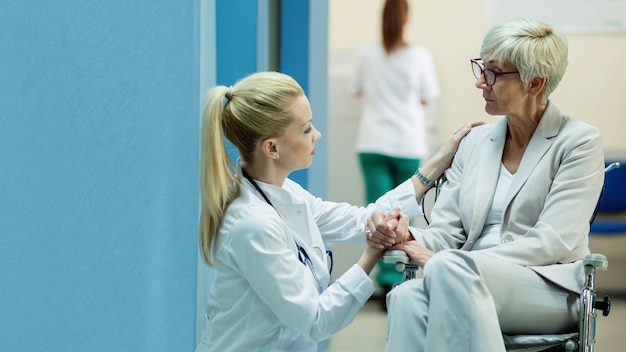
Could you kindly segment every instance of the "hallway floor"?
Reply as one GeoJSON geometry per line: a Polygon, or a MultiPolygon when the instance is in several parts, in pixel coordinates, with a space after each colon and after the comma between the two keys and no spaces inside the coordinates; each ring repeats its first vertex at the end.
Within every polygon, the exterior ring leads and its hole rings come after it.
{"type": "MultiPolygon", "coordinates": [[[[382,310],[380,301],[372,298],[361,310],[353,323],[332,338],[327,352],[379,352],[385,350],[387,323],[386,313],[382,310]]],[[[610,294],[612,302],[612,308],[609,316],[605,317],[600,314],[597,320],[597,328],[595,352],[626,352],[626,341],[624,337],[624,327],[626,327],[626,295],[620,295],[610,294]]]]}

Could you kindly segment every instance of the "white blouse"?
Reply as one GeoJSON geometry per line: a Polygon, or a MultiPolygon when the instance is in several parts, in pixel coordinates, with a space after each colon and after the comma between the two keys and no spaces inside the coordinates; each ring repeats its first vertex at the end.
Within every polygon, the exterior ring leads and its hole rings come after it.
{"type": "Polygon", "coordinates": [[[477,250],[489,248],[501,244],[501,234],[500,234],[505,198],[507,193],[510,188],[514,175],[509,172],[504,165],[501,165],[497,184],[492,202],[486,218],[482,233],[473,247],[473,250],[477,250]]]}

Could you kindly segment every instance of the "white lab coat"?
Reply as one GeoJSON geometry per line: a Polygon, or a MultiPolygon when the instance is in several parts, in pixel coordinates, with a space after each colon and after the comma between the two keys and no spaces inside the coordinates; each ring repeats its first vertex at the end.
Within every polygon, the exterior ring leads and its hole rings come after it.
{"type": "Polygon", "coordinates": [[[364,208],[342,203],[329,202],[315,197],[296,183],[287,179],[282,188],[256,181],[274,206],[270,206],[245,178],[242,182],[242,193],[230,206],[224,216],[212,249],[215,279],[209,294],[207,312],[207,323],[196,352],[220,351],[316,351],[316,342],[326,339],[349,324],[362,306],[374,291],[374,284],[360,266],[354,265],[331,285],[327,264],[325,242],[342,242],[364,243],[364,227],[373,210],[388,211],[399,205],[408,215],[419,215],[421,211],[415,199],[415,192],[411,182],[407,181],[379,199],[376,204],[364,208]],[[313,265],[313,270],[299,261],[296,242],[308,253],[313,265]]]}

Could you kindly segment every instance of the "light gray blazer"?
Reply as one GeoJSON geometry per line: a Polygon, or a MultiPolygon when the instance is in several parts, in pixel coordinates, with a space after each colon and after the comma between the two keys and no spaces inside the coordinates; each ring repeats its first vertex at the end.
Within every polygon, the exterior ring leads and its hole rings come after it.
{"type": "MultiPolygon", "coordinates": [[[[550,102],[524,154],[506,197],[501,226],[501,245],[482,250],[484,254],[506,261],[531,268],[545,278],[566,289],[577,292],[583,287],[584,279],[582,260],[589,252],[588,244],[589,222],[597,202],[604,180],[604,158],[601,136],[598,129],[588,124],[564,115],[550,102]]],[[[450,168],[447,173],[448,178],[432,211],[430,225],[426,230],[410,229],[417,240],[435,252],[444,249],[470,250],[480,235],[496,188],[507,129],[506,116],[498,122],[474,128],[462,142],[450,168]]]]}

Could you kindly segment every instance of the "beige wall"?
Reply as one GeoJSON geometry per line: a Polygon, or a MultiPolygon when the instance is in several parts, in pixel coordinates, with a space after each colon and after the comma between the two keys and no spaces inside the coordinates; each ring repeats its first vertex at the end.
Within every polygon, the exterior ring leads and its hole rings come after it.
{"type": "MultiPolygon", "coordinates": [[[[469,59],[478,56],[482,39],[487,30],[485,0],[479,1],[456,0],[450,1],[423,1],[409,0],[411,11],[407,40],[424,45],[432,51],[436,64],[442,92],[432,113],[434,121],[431,127],[431,144],[435,149],[451,130],[467,122],[481,120],[491,123],[499,118],[485,114],[480,91],[474,86],[475,80],[470,69],[469,59]]],[[[362,44],[379,39],[380,16],[383,0],[329,0],[329,126],[328,130],[329,158],[328,199],[338,201],[345,201],[355,204],[363,204],[364,200],[362,180],[354,148],[355,142],[355,133],[358,123],[359,103],[352,98],[350,91],[355,59],[355,50],[362,44]]],[[[620,63],[626,62],[626,35],[569,35],[570,50],[568,71],[560,85],[552,96],[553,100],[565,113],[599,127],[603,135],[605,147],[612,155],[616,149],[626,156],[626,116],[622,117],[626,112],[626,67],[620,63]]],[[[360,248],[348,245],[336,245],[335,249],[342,254],[336,255],[336,274],[340,273],[359,256],[360,248]]]]}

